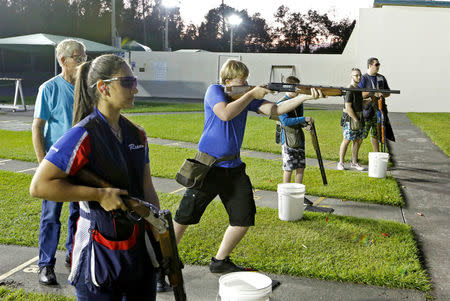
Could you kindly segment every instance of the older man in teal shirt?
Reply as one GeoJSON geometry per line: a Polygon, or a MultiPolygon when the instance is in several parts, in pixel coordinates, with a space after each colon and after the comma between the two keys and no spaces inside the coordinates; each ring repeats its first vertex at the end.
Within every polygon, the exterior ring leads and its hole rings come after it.
{"type": "MultiPolygon", "coordinates": [[[[50,148],[72,125],[74,94],[74,80],[77,67],[86,60],[85,46],[80,42],[68,38],[59,43],[56,49],[57,59],[62,69],[62,73],[45,82],[40,86],[35,105],[34,118],[32,128],[32,136],[34,149],[39,163],[41,162],[50,148]]],[[[56,260],[55,255],[59,240],[61,227],[60,216],[63,203],[54,202],[43,200],[41,212],[39,239],[39,283],[47,285],[57,284],[54,268],[56,260]]],[[[73,239],[79,214],[78,203],[71,203],[69,208],[70,214],[68,224],[68,236],[66,242],[66,265],[70,267],[73,239]]]]}

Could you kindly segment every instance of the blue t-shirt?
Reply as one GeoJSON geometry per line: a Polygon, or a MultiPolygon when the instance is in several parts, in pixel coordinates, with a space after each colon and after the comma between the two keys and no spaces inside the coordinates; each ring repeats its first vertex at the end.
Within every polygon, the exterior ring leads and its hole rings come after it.
{"type": "MultiPolygon", "coordinates": [[[[254,100],[238,115],[229,121],[223,121],[214,113],[213,108],[217,103],[224,102],[228,102],[227,98],[224,92],[224,87],[220,85],[214,84],[207,89],[204,99],[204,103],[205,119],[203,132],[199,142],[199,151],[206,153],[216,158],[238,154],[240,150],[244,136],[248,110],[256,112],[265,100],[254,100]]],[[[227,168],[233,168],[238,166],[243,163],[240,158],[232,160],[220,162],[215,165],[227,168]]]]}
{"type": "Polygon", "coordinates": [[[71,128],[73,119],[74,86],[65,80],[60,74],[47,81],[40,86],[35,105],[34,118],[40,118],[47,121],[44,128],[44,145],[47,152],[50,148],[67,130],[71,128]]]}

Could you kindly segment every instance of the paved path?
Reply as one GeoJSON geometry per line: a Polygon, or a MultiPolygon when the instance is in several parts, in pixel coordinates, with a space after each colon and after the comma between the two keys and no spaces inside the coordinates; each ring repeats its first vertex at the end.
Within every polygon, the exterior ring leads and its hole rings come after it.
{"type": "MultiPolygon", "coordinates": [[[[362,216],[394,220],[410,224],[415,232],[425,264],[430,274],[433,287],[432,294],[436,300],[450,300],[450,221],[449,217],[450,209],[449,199],[450,185],[450,159],[438,149],[421,130],[412,125],[406,115],[391,113],[390,118],[398,140],[391,148],[395,166],[390,172],[399,180],[407,205],[403,210],[382,206],[368,207],[360,203],[343,202],[339,200],[312,198],[315,202],[336,208],[336,214],[362,216]]],[[[298,300],[302,299],[317,300],[425,300],[425,294],[414,290],[387,289],[379,287],[276,275],[270,276],[281,281],[282,285],[274,291],[271,300],[298,300]]],[[[19,284],[27,290],[47,292],[55,292],[72,295],[73,289],[62,283],[59,288],[49,288],[37,285],[33,260],[37,254],[37,249],[0,245],[0,281],[9,281],[12,285],[19,284]]],[[[206,267],[187,266],[184,271],[187,293],[191,300],[215,300],[218,290],[218,276],[210,274],[206,267]]],[[[20,172],[32,173],[36,165],[19,161],[4,161],[0,160],[0,168],[20,172]]],[[[176,182],[166,179],[154,178],[157,189],[164,192],[181,193],[183,189],[176,182]]],[[[276,196],[275,192],[255,191],[258,206],[276,207],[276,196]]],[[[59,279],[65,279],[67,272],[62,265],[64,256],[61,251],[58,255],[57,271],[59,279]]],[[[158,294],[158,300],[173,300],[172,294],[158,294]]],[[[161,141],[160,143],[179,143],[177,142],[161,141]]],[[[4,120],[4,114],[0,114],[0,120],[4,120]]],[[[28,112],[17,112],[14,114],[24,114],[28,112]]]]}
{"type": "Polygon", "coordinates": [[[390,114],[391,122],[398,142],[391,144],[391,150],[396,168],[391,173],[399,182],[406,200],[406,206],[403,211],[406,223],[411,225],[416,235],[416,239],[425,259],[425,264],[430,275],[433,287],[433,295],[438,300],[450,300],[450,160],[420,129],[413,125],[405,114],[390,114]],[[420,212],[423,216],[418,215],[420,212]]]}

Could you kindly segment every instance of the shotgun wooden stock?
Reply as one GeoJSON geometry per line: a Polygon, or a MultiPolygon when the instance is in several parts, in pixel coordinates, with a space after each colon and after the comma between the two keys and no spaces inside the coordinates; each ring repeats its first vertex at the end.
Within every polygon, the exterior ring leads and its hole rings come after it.
{"type": "MultiPolygon", "coordinates": [[[[156,231],[152,231],[156,239],[159,243],[163,259],[162,261],[168,263],[167,270],[162,271],[168,275],[171,287],[173,288],[174,296],[176,301],[187,301],[182,273],[182,265],[180,260],[175,237],[172,219],[170,211],[166,210],[159,211],[157,208],[139,199],[123,195],[122,199],[133,216],[137,216],[144,219],[156,229],[156,231]]],[[[84,184],[92,187],[107,188],[112,188],[112,185],[94,173],[84,168],[83,167],[74,177],[76,180],[84,184]]]]}
{"type": "Polygon", "coordinates": [[[323,184],[325,187],[327,184],[327,180],[325,170],[322,159],[316,130],[314,121],[312,122],[310,126],[310,132],[313,146],[316,153],[317,158],[322,178],[323,184]]]}

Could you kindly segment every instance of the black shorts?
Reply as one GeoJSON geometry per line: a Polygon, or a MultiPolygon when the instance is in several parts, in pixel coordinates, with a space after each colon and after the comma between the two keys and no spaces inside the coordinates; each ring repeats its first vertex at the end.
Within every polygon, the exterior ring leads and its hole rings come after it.
{"type": "Polygon", "coordinates": [[[231,226],[253,226],[255,222],[255,216],[256,210],[251,182],[245,171],[245,163],[235,168],[230,168],[212,167],[208,174],[201,190],[187,189],[181,201],[174,218],[177,223],[184,225],[197,224],[200,220],[206,208],[218,194],[229,216],[229,222],[231,226]]]}

